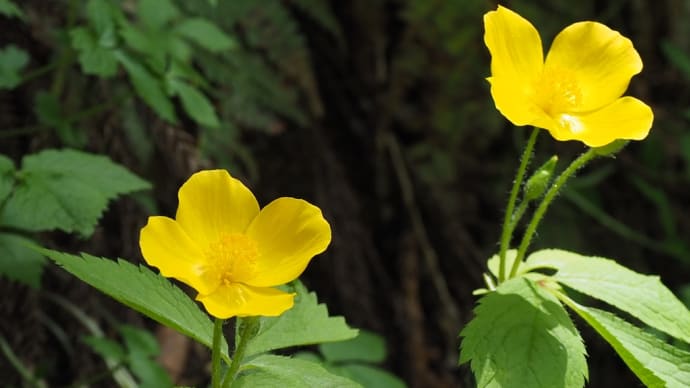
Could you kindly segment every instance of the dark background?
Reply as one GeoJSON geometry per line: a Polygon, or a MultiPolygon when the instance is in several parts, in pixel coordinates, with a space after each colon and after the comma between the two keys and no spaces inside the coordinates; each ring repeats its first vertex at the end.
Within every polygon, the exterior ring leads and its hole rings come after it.
{"type": "MultiPolygon", "coordinates": [[[[226,76],[263,80],[261,87],[218,85],[214,100],[226,128],[210,131],[185,118],[176,125],[167,124],[136,99],[130,112],[141,121],[144,135],[134,139],[125,132],[124,114],[114,107],[79,123],[87,138],[84,150],[106,154],[154,184],[148,200],[123,198],[111,204],[94,236],[87,240],[57,232],[38,235],[46,246],[141,262],[137,234],[150,214],[174,215],[178,186],[198,169],[221,166],[250,185],[262,205],[279,196],[300,196],[321,207],[333,230],[333,241],[328,251],[315,259],[301,278],[335,314],[343,314],[351,325],[371,330],[386,337],[389,353],[386,367],[413,387],[473,386],[468,365],[457,366],[460,329],[470,320],[486,259],[496,251],[504,205],[529,128],[514,128],[493,106],[487,81],[490,58],[483,42],[482,14],[496,7],[496,2],[473,0],[434,0],[266,1],[246,2],[241,14],[225,24],[242,42],[238,56],[257,66],[236,67],[226,76]],[[148,152],[139,158],[134,148],[142,147],[148,152]]],[[[627,93],[647,102],[655,112],[655,123],[647,140],[632,143],[614,158],[595,160],[566,188],[543,222],[533,248],[554,247],[612,258],[637,271],[659,274],[666,285],[688,300],[690,253],[686,237],[690,228],[688,185],[690,177],[690,91],[690,2],[682,0],[633,1],[555,0],[501,2],[530,20],[540,32],[546,50],[557,31],[581,19],[601,21],[631,39],[644,61],[644,71],[634,78],[627,93]]],[[[45,299],[46,292],[62,295],[78,303],[100,323],[108,316],[157,332],[163,346],[172,342],[183,360],[173,372],[181,383],[203,385],[208,361],[207,351],[169,334],[155,324],[122,307],[55,267],[46,269],[40,291],[0,278],[0,329],[26,364],[42,366],[50,386],[65,386],[101,369],[101,361],[79,342],[83,328],[45,299]],[[45,316],[73,340],[71,352],[54,339],[45,316]]],[[[33,94],[51,81],[50,74],[0,94],[0,151],[18,161],[24,154],[65,145],[49,127],[27,132],[9,130],[34,126],[33,94]]],[[[60,46],[49,32],[66,22],[63,1],[28,1],[21,4],[31,21],[0,20],[2,43],[13,42],[31,53],[33,69],[49,62],[60,46]]],[[[575,319],[586,341],[591,387],[641,385],[612,350],[579,320],[575,319]]],[[[75,63],[68,76],[64,99],[109,101],[121,76],[106,82],[83,74],[75,63]]],[[[562,168],[585,148],[578,142],[557,143],[545,132],[539,136],[534,165],[557,153],[562,168]]],[[[1,380],[18,382],[18,375],[2,360],[0,366],[1,380]]],[[[178,1],[179,7],[193,14],[199,7],[191,1],[178,1]]],[[[233,11],[220,0],[216,18],[233,11]]]]}

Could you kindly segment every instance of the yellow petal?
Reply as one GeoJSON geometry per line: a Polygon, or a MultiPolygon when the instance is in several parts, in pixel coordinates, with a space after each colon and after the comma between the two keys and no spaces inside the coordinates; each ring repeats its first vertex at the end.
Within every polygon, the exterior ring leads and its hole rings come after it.
{"type": "Polygon", "coordinates": [[[492,78],[498,78],[507,85],[512,84],[514,92],[521,95],[530,90],[541,74],[543,67],[543,54],[541,41],[538,33],[531,23],[516,13],[499,5],[497,10],[489,12],[484,15],[485,34],[484,41],[491,54],[491,66],[492,78]]]}
{"type": "Polygon", "coordinates": [[[288,293],[272,288],[260,288],[244,285],[240,283],[234,283],[218,287],[216,291],[210,294],[206,295],[199,294],[196,299],[201,302],[209,313],[216,318],[226,319],[235,316],[277,316],[281,314],[292,307],[294,303],[294,293],[288,293]]]}
{"type": "Polygon", "coordinates": [[[187,284],[200,292],[207,293],[213,290],[218,284],[210,284],[202,278],[205,264],[205,257],[202,251],[175,220],[165,217],[156,216],[149,217],[147,225],[142,228],[140,235],[140,247],[144,258],[148,264],[158,268],[163,276],[177,279],[187,284]]]}
{"type": "Polygon", "coordinates": [[[194,241],[203,249],[218,241],[223,233],[243,233],[254,218],[259,212],[259,206],[254,196],[248,188],[238,180],[230,176],[226,170],[206,170],[195,173],[180,189],[178,194],[179,202],[176,219],[194,241]]]}
{"type": "Polygon", "coordinates": [[[650,107],[641,101],[632,97],[624,97],[601,109],[590,113],[582,114],[562,115],[558,125],[548,128],[554,138],[558,140],[579,140],[591,147],[599,147],[604,146],[618,139],[633,140],[641,140],[646,137],[653,123],[653,113],[650,107]]]}
{"type": "Polygon", "coordinates": [[[595,110],[613,102],[625,92],[632,77],[642,71],[642,61],[631,41],[615,31],[602,24],[594,22],[580,22],[571,25],[560,32],[555,39],[547,56],[544,71],[550,73],[566,72],[574,77],[577,87],[574,91],[578,96],[577,106],[572,110],[576,112],[583,112],[595,110]]]}
{"type": "Polygon", "coordinates": [[[506,77],[492,77],[488,79],[491,84],[491,93],[496,107],[501,113],[505,117],[517,126],[532,125],[541,128],[548,126],[551,119],[542,109],[534,103],[534,91],[526,89],[516,89],[514,80],[506,77]]]}
{"type": "Polygon", "coordinates": [[[303,200],[283,197],[275,200],[265,207],[255,219],[247,230],[247,234],[257,242],[259,253],[256,263],[256,275],[245,283],[259,287],[268,287],[283,284],[295,279],[302,273],[313,256],[323,252],[331,241],[331,230],[329,224],[323,217],[320,209],[303,200]]]}

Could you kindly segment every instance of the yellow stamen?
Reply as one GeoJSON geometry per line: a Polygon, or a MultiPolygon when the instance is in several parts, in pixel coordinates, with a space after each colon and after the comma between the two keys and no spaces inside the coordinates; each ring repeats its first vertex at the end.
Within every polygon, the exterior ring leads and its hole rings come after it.
{"type": "Polygon", "coordinates": [[[218,241],[210,245],[207,251],[207,255],[211,267],[210,270],[218,279],[220,284],[227,285],[249,279],[255,274],[256,266],[256,260],[258,256],[258,250],[256,242],[244,234],[236,233],[223,234],[218,241]]]}

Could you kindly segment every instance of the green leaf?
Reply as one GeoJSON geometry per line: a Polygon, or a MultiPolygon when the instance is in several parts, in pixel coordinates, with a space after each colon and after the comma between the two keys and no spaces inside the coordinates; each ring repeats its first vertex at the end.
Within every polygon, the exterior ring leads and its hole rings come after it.
{"type": "Polygon", "coordinates": [[[106,78],[114,76],[117,72],[118,65],[113,49],[100,46],[96,38],[90,30],[84,27],[77,27],[70,30],[70,36],[72,45],[79,53],[78,57],[83,73],[100,76],[106,78]]]}
{"type": "Polygon", "coordinates": [[[232,49],[236,46],[236,42],[223,31],[214,24],[207,20],[202,18],[188,18],[174,28],[179,34],[189,39],[200,46],[212,52],[219,52],[232,49]]]}
{"type": "Polygon", "coordinates": [[[562,299],[605,339],[614,349],[628,366],[642,382],[646,387],[659,387],[676,388],[687,387],[690,380],[690,353],[677,348],[608,312],[593,308],[582,306],[562,294],[562,299]]]}
{"type": "Polygon", "coordinates": [[[195,88],[182,81],[175,80],[170,83],[173,93],[179,96],[182,102],[183,107],[188,114],[197,122],[203,125],[214,128],[220,125],[218,118],[212,105],[205,95],[200,92],[195,88]]]}
{"type": "Polygon", "coordinates": [[[8,0],[0,0],[0,13],[10,18],[13,17],[17,17],[23,20],[24,15],[20,8],[17,7],[12,1],[8,0]]]}
{"type": "Polygon", "coordinates": [[[262,387],[303,388],[312,387],[316,388],[327,387],[331,388],[361,387],[360,385],[346,378],[331,374],[319,364],[304,360],[273,355],[261,355],[241,366],[240,373],[233,383],[232,387],[262,387]]]}
{"type": "Polygon", "coordinates": [[[91,235],[97,222],[109,201],[122,194],[145,189],[151,187],[148,183],[104,156],[90,154],[74,150],[46,150],[23,158],[21,171],[17,174],[19,178],[17,185],[0,212],[0,224],[30,231],[38,231],[58,229],[68,232],[77,232],[83,236],[91,235]]]}
{"type": "Polygon", "coordinates": [[[166,24],[179,16],[180,12],[170,0],[140,0],[137,7],[138,12],[137,15],[147,27],[153,30],[163,28],[165,24],[166,24]]]}
{"type": "Polygon", "coordinates": [[[160,350],[158,344],[155,338],[148,332],[130,325],[120,325],[119,330],[123,337],[126,346],[130,354],[138,353],[147,357],[159,355],[160,350]]]}
{"type": "MultiPolygon", "coordinates": [[[[40,251],[70,273],[114,299],[164,325],[172,328],[200,343],[210,348],[212,343],[213,324],[206,314],[200,310],[197,304],[180,289],[172,284],[165,278],[155,273],[143,266],[137,266],[122,260],[115,261],[84,254],[78,256],[45,249],[40,251]]],[[[227,343],[222,342],[221,352],[225,360],[229,359],[227,343]]]]}
{"type": "Polygon", "coordinates": [[[546,267],[558,270],[552,277],[556,281],[575,290],[610,304],[632,315],[648,325],[686,342],[690,343],[690,311],[676,297],[671,291],[662,284],[658,276],[643,275],[628,269],[609,259],[583,256],[576,253],[561,250],[549,249],[533,253],[527,260],[527,265],[532,268],[546,267]]]}
{"type": "Polygon", "coordinates": [[[357,336],[358,331],[349,327],[343,317],[329,317],[326,306],[318,303],[315,293],[307,291],[305,287],[298,281],[287,291],[296,292],[295,305],[289,310],[278,317],[260,317],[260,331],[249,343],[246,349],[247,356],[265,352],[271,350],[294,346],[346,340],[357,336]]]}
{"type": "Polygon", "coordinates": [[[38,91],[35,96],[34,110],[39,122],[54,129],[57,133],[62,143],[76,148],[80,148],[84,146],[88,140],[84,132],[74,128],[71,124],[69,119],[63,113],[61,104],[56,95],[45,91],[38,91]]]}
{"type": "Polygon", "coordinates": [[[45,260],[42,255],[29,247],[35,245],[34,241],[18,235],[6,233],[0,233],[0,274],[4,275],[9,278],[19,281],[35,288],[39,288],[42,270],[45,260]]]}
{"type": "Polygon", "coordinates": [[[320,344],[319,349],[326,361],[333,363],[347,361],[358,361],[363,362],[376,363],[384,361],[386,357],[386,348],[384,338],[371,332],[360,329],[358,336],[349,340],[320,344]]]}
{"type": "Polygon", "coordinates": [[[0,89],[12,89],[21,83],[22,79],[19,73],[28,63],[29,59],[29,55],[24,50],[20,49],[13,45],[9,45],[0,50],[0,89]]]}
{"type": "Polygon", "coordinates": [[[117,59],[122,63],[130,78],[136,92],[156,113],[169,122],[174,123],[177,121],[173,106],[164,90],[162,80],[155,77],[142,65],[134,60],[130,59],[125,53],[117,51],[116,54],[117,59]]]}
{"type": "Polygon", "coordinates": [[[562,305],[556,298],[536,283],[520,277],[503,282],[495,291],[483,296],[475,310],[475,318],[461,331],[462,343],[460,357],[460,363],[471,361],[471,368],[476,378],[478,387],[530,387],[535,388],[582,387],[587,377],[587,366],[585,358],[585,349],[580,336],[562,305]]]}
{"type": "Polygon", "coordinates": [[[402,380],[396,376],[380,368],[371,365],[349,364],[345,364],[347,365],[326,367],[331,372],[350,379],[360,384],[365,387],[405,388],[406,386],[402,380]]]}
{"type": "Polygon", "coordinates": [[[15,170],[14,164],[12,160],[5,156],[0,154],[0,207],[2,207],[3,202],[11,192],[15,182],[14,174],[15,170]]]}
{"type": "Polygon", "coordinates": [[[119,329],[124,339],[127,350],[128,363],[132,371],[140,380],[139,387],[167,387],[172,386],[172,381],[164,369],[155,361],[154,357],[159,356],[160,350],[156,338],[147,331],[128,325],[122,325],[119,329]]]}
{"type": "Polygon", "coordinates": [[[83,338],[83,342],[87,344],[92,349],[102,357],[105,358],[110,358],[115,360],[119,362],[123,361],[125,357],[125,351],[121,345],[115,341],[104,337],[94,336],[87,336],[83,338]]]}

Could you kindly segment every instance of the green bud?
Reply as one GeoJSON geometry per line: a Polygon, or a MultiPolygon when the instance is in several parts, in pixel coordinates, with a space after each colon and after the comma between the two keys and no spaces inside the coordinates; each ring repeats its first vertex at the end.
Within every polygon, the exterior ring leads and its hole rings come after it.
{"type": "Polygon", "coordinates": [[[526,182],[524,190],[524,199],[527,201],[531,201],[537,199],[543,195],[547,188],[558,160],[558,156],[554,155],[549,160],[536,170],[536,171],[526,182]]]}
{"type": "Polygon", "coordinates": [[[620,139],[612,142],[604,146],[598,147],[594,147],[595,152],[600,156],[611,156],[617,153],[621,150],[627,145],[629,141],[620,139]]]}

